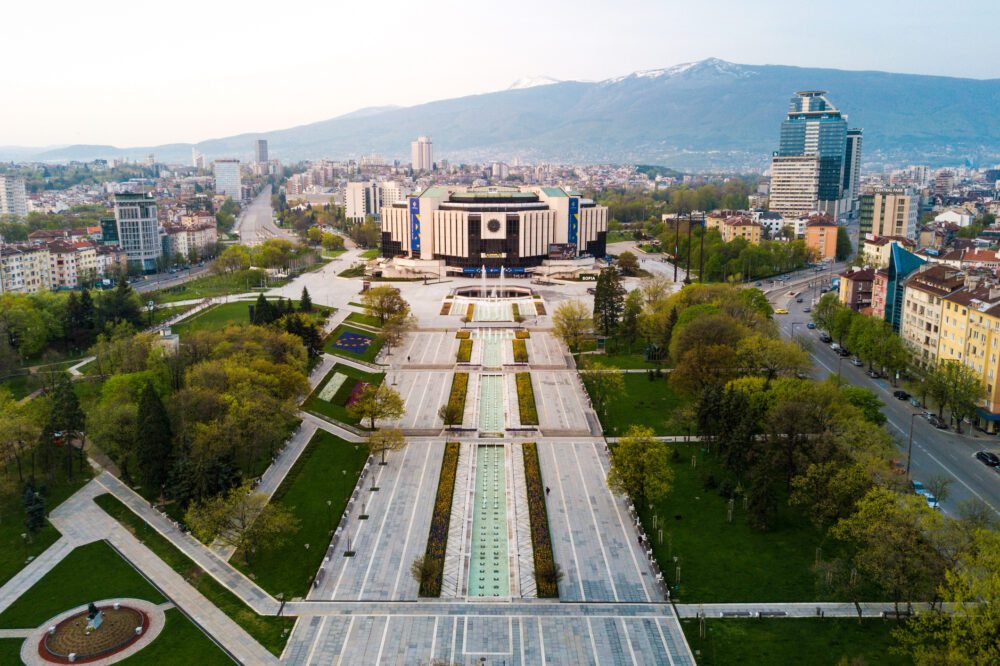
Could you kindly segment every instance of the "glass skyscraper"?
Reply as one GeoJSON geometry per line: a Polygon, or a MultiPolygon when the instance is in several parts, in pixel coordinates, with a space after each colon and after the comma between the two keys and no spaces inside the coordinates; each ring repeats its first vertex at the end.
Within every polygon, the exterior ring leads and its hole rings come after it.
{"type": "Polygon", "coordinates": [[[847,140],[847,120],[827,99],[824,91],[801,91],[791,99],[787,119],[782,123],[778,156],[795,156],[814,155],[819,157],[819,199],[823,201],[837,200],[841,198],[847,140]]]}

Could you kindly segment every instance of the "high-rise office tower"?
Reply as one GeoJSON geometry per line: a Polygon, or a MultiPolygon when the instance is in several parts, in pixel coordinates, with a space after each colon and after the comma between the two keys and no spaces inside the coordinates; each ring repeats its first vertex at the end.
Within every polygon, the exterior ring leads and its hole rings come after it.
{"type": "Polygon", "coordinates": [[[346,219],[356,222],[363,222],[366,216],[378,217],[383,203],[381,186],[376,182],[348,182],[344,193],[345,213],[346,219]]]}
{"type": "Polygon", "coordinates": [[[25,217],[28,213],[25,181],[23,177],[12,175],[0,175],[0,216],[9,216],[19,218],[25,217]]]}
{"type": "Polygon", "coordinates": [[[204,169],[204,157],[202,153],[196,148],[192,146],[192,166],[199,169],[204,169]]]}
{"type": "Polygon", "coordinates": [[[268,142],[264,139],[257,139],[255,145],[255,161],[259,164],[268,162],[268,142]]]}
{"type": "Polygon", "coordinates": [[[427,136],[420,136],[417,140],[411,143],[411,165],[414,171],[431,171],[433,167],[433,151],[431,138],[427,136]]]}
{"type": "MultiPolygon", "coordinates": [[[[774,157],[794,157],[813,156],[818,159],[818,185],[816,209],[836,217],[850,212],[853,208],[853,196],[850,185],[858,181],[857,167],[860,163],[861,130],[848,131],[847,118],[827,99],[825,91],[811,90],[798,92],[791,100],[788,114],[781,126],[779,148],[774,157]]],[[[772,199],[775,193],[772,185],[772,199]]]]}
{"type": "Polygon", "coordinates": [[[231,159],[217,160],[214,163],[215,187],[217,193],[224,194],[238,203],[242,199],[242,187],[240,165],[239,160],[231,159]]]}
{"type": "Polygon", "coordinates": [[[857,210],[858,206],[860,175],[860,159],[862,147],[862,129],[848,129],[844,168],[844,176],[842,182],[842,197],[847,205],[847,212],[853,212],[857,210]]]}
{"type": "Polygon", "coordinates": [[[151,193],[121,193],[115,195],[115,218],[117,225],[118,243],[125,251],[129,263],[145,272],[151,272],[156,270],[157,259],[162,255],[156,202],[151,193]]]}

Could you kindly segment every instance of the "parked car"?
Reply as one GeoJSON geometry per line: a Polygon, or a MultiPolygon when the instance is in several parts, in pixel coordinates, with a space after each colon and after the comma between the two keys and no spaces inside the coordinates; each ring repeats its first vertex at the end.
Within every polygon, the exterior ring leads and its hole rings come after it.
{"type": "Polygon", "coordinates": [[[816,327],[815,323],[811,322],[806,323],[807,329],[815,329],[816,327]]]}
{"type": "Polygon", "coordinates": [[[871,377],[869,378],[877,379],[881,377],[881,375],[877,370],[871,369],[867,371],[866,372],[867,376],[871,377]]]}
{"type": "Polygon", "coordinates": [[[861,367],[864,363],[856,356],[851,359],[851,364],[857,367],[861,367]]]}
{"type": "Polygon", "coordinates": [[[918,398],[914,397],[911,397],[909,401],[911,405],[917,408],[919,408],[923,406],[918,398]]]}
{"type": "Polygon", "coordinates": [[[931,493],[927,492],[924,496],[929,508],[935,509],[939,509],[939,503],[935,496],[931,493]]]}
{"type": "Polygon", "coordinates": [[[910,399],[910,394],[903,390],[897,390],[893,392],[893,395],[896,399],[905,401],[910,399]]]}
{"type": "Polygon", "coordinates": [[[830,342],[830,347],[833,351],[838,352],[841,348],[840,344],[836,342],[830,342]]]}
{"type": "Polygon", "coordinates": [[[812,310],[813,309],[809,306],[807,306],[803,308],[803,313],[810,313],[812,310]]]}
{"type": "Polygon", "coordinates": [[[841,347],[838,352],[837,352],[839,356],[844,357],[850,356],[852,354],[851,353],[848,349],[841,347]]]}
{"type": "Polygon", "coordinates": [[[928,417],[928,421],[933,427],[944,430],[949,428],[946,422],[938,417],[936,414],[932,414],[928,417]]]}
{"type": "Polygon", "coordinates": [[[829,334],[825,332],[821,332],[820,334],[820,338],[821,342],[827,344],[831,342],[832,342],[832,338],[829,334]]]}
{"type": "Polygon", "coordinates": [[[995,453],[988,451],[978,451],[975,455],[976,458],[988,466],[993,467],[1000,467],[1000,458],[995,453]]]}
{"type": "Polygon", "coordinates": [[[798,297],[797,299],[796,297],[796,303],[802,303],[803,301],[802,297],[798,297]]]}
{"type": "Polygon", "coordinates": [[[917,494],[923,495],[928,492],[922,483],[913,479],[911,482],[911,486],[914,492],[917,494]]]}
{"type": "Polygon", "coordinates": [[[779,308],[775,309],[774,313],[780,315],[785,315],[789,314],[788,310],[784,308],[779,308]]]}

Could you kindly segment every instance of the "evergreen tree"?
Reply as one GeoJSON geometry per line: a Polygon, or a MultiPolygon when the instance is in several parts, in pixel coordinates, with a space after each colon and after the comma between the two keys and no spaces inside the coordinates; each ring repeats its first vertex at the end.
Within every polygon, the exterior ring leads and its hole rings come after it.
{"type": "Polygon", "coordinates": [[[44,526],[45,518],[45,505],[44,500],[40,494],[36,489],[34,483],[30,481],[25,484],[22,498],[22,502],[25,514],[24,521],[26,531],[30,534],[34,534],[44,526]]]}
{"type": "Polygon", "coordinates": [[[597,329],[605,336],[610,336],[617,330],[624,308],[625,290],[621,283],[621,279],[617,271],[612,268],[606,268],[600,272],[595,289],[594,300],[594,322],[597,329]]]}
{"type": "Polygon", "coordinates": [[[164,406],[151,381],[147,381],[140,394],[134,437],[134,447],[139,479],[148,491],[155,491],[163,486],[167,481],[172,464],[172,437],[170,423],[164,406]]]}
{"type": "Polygon", "coordinates": [[[81,347],[88,347],[93,343],[95,336],[95,309],[94,302],[89,290],[85,289],[81,292],[80,299],[80,329],[83,333],[81,347]]]}
{"type": "Polygon", "coordinates": [[[300,300],[299,311],[306,313],[312,312],[313,307],[310,295],[306,287],[304,286],[301,293],[300,300]]]}
{"type": "Polygon", "coordinates": [[[263,294],[259,294],[258,298],[255,303],[253,319],[251,323],[258,325],[266,325],[272,323],[278,318],[278,314],[276,310],[275,305],[266,299],[263,294]]]}
{"type": "Polygon", "coordinates": [[[73,474],[72,465],[73,452],[77,451],[79,455],[80,470],[82,471],[84,462],[83,448],[84,440],[85,415],[80,406],[78,398],[70,380],[64,374],[58,381],[52,393],[52,406],[48,429],[54,433],[62,433],[62,438],[67,476],[71,479],[73,474]],[[74,442],[78,442],[80,446],[74,446],[74,442]]]}
{"type": "Polygon", "coordinates": [[[70,293],[66,301],[65,313],[63,318],[64,336],[66,340],[73,348],[78,349],[80,346],[80,338],[82,319],[82,313],[80,301],[75,291],[70,293]]]}
{"type": "Polygon", "coordinates": [[[117,286],[113,291],[105,293],[99,301],[97,311],[99,322],[102,328],[106,328],[111,325],[120,322],[127,322],[137,329],[142,326],[142,315],[138,297],[134,291],[125,279],[119,279],[117,286]]]}
{"type": "Polygon", "coordinates": [[[622,340],[628,345],[630,350],[632,345],[637,341],[640,335],[639,323],[643,305],[642,293],[637,289],[629,293],[624,302],[620,331],[622,340]]]}

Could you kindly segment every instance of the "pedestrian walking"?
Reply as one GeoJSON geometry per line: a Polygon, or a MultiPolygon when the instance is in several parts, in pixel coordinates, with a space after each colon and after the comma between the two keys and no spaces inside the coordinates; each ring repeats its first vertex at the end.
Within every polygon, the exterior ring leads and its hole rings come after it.
{"type": "Polygon", "coordinates": [[[550,492],[550,488],[547,486],[546,485],[545,490],[546,496],[548,496],[550,492]]]}

